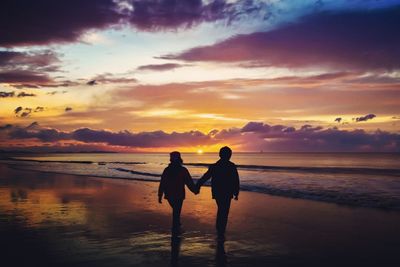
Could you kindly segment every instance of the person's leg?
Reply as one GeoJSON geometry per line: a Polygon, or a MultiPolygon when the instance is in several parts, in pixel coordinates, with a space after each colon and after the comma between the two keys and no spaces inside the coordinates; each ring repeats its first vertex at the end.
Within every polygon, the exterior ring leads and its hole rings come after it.
{"type": "Polygon", "coordinates": [[[174,214],[175,222],[174,227],[179,228],[181,225],[180,219],[183,202],[183,199],[177,199],[175,202],[174,214]]]}
{"type": "Polygon", "coordinates": [[[175,199],[171,200],[168,200],[169,203],[173,210],[172,223],[172,228],[175,230],[179,229],[180,225],[180,217],[183,201],[183,199],[175,199]]]}
{"type": "Polygon", "coordinates": [[[231,198],[229,197],[230,198],[224,197],[226,198],[216,198],[217,205],[218,207],[216,223],[216,228],[219,236],[223,236],[225,233],[226,228],[227,224],[230,206],[231,202],[231,198]]]}

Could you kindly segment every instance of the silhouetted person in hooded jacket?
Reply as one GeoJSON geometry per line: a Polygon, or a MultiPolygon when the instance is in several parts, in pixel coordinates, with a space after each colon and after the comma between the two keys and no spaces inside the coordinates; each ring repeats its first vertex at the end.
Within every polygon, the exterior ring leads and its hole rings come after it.
{"type": "Polygon", "coordinates": [[[170,153],[170,164],[165,168],[161,177],[158,193],[158,200],[161,204],[163,195],[173,209],[172,232],[174,234],[179,234],[180,230],[180,217],[183,201],[185,197],[185,185],[189,186],[188,187],[193,193],[198,194],[198,189],[194,184],[191,176],[189,172],[186,168],[182,166],[183,161],[179,152],[175,151],[170,153]]]}
{"type": "Polygon", "coordinates": [[[197,183],[197,187],[200,188],[207,180],[211,178],[212,197],[216,200],[217,206],[218,208],[216,222],[216,229],[218,234],[218,238],[224,239],[225,232],[227,224],[231,200],[233,197],[238,201],[239,189],[240,185],[238,172],[235,164],[230,161],[232,150],[226,146],[221,148],[219,153],[220,159],[216,163],[211,165],[208,170],[197,183]]]}

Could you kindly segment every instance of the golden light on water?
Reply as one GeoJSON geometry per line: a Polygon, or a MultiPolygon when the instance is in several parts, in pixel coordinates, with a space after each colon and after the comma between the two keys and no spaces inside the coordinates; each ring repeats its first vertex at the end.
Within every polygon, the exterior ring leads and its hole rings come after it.
{"type": "Polygon", "coordinates": [[[197,154],[203,154],[203,150],[202,149],[198,149],[197,152],[197,154]]]}

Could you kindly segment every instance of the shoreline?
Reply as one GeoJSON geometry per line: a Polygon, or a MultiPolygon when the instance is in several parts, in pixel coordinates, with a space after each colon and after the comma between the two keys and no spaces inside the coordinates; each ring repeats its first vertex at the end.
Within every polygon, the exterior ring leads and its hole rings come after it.
{"type": "MultiPolygon", "coordinates": [[[[15,170],[0,164],[3,176],[0,180],[0,230],[7,257],[18,261],[18,255],[29,255],[34,262],[41,260],[60,266],[167,266],[172,252],[176,253],[176,247],[171,247],[170,230],[171,211],[165,200],[161,206],[156,200],[157,183],[149,182],[36,172],[15,170]],[[37,259],[31,250],[42,256],[37,259]],[[34,247],[42,248],[39,252],[34,247]]],[[[400,222],[400,213],[366,208],[357,208],[302,199],[294,199],[250,192],[240,192],[239,201],[232,201],[226,241],[222,246],[229,266],[298,266],[302,265],[317,266],[394,266],[400,246],[398,226],[400,222]]],[[[216,208],[215,202],[211,198],[210,187],[204,187],[198,196],[187,193],[182,213],[184,233],[179,243],[178,260],[181,266],[218,266],[215,257],[221,246],[215,242],[214,224],[216,208]]]]}
{"type": "MultiPolygon", "coordinates": [[[[296,194],[301,194],[298,192],[288,192],[280,190],[274,189],[269,190],[265,188],[255,186],[251,186],[241,185],[241,191],[246,192],[263,194],[273,196],[283,197],[291,199],[307,200],[338,205],[339,206],[354,208],[363,208],[383,211],[390,212],[400,212],[400,207],[388,207],[380,205],[371,205],[356,203],[358,204],[351,204],[351,202],[344,200],[339,201],[336,199],[331,200],[317,195],[316,196],[310,195],[304,195],[297,197],[296,194]]],[[[13,169],[23,171],[28,171],[45,173],[63,175],[71,175],[83,177],[94,177],[103,179],[116,180],[123,180],[134,181],[158,183],[160,181],[158,180],[142,178],[120,177],[113,177],[104,175],[82,174],[66,173],[54,171],[27,169],[17,166],[22,166],[15,163],[9,162],[2,162],[0,159],[0,165],[3,164],[8,166],[12,166],[13,169]]],[[[209,182],[204,185],[206,187],[210,187],[209,182]]],[[[192,180],[197,181],[195,178],[192,180]]],[[[17,163],[20,160],[16,160],[17,163]]]]}

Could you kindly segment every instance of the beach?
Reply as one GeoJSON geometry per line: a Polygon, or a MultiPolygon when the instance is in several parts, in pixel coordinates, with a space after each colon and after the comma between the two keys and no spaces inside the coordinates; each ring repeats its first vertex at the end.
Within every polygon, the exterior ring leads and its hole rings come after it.
{"type": "Polygon", "coordinates": [[[4,266],[167,266],[171,265],[182,266],[398,266],[400,249],[399,212],[349,206],[249,192],[241,192],[239,200],[232,203],[225,243],[216,241],[214,226],[216,206],[212,199],[209,187],[203,187],[200,194],[196,196],[187,191],[182,213],[183,234],[181,238],[170,240],[171,210],[165,200],[162,205],[157,202],[157,182],[125,180],[18,170],[14,166],[2,164],[0,168],[2,175],[0,179],[0,227],[4,266]]]}

